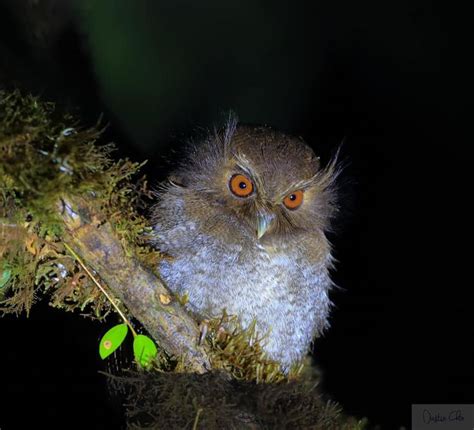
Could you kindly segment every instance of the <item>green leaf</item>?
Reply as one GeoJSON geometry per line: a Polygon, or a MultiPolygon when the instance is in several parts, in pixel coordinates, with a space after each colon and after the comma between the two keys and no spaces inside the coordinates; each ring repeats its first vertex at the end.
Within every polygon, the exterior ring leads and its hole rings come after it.
{"type": "Polygon", "coordinates": [[[6,285],[9,280],[11,276],[11,270],[9,269],[5,269],[1,272],[0,277],[0,289],[4,287],[6,285]]]}
{"type": "Polygon", "coordinates": [[[99,353],[102,359],[104,359],[113,353],[123,342],[128,332],[128,328],[126,324],[123,323],[115,326],[108,330],[102,338],[100,342],[99,353]]]}
{"type": "Polygon", "coordinates": [[[148,336],[142,335],[137,335],[134,340],[133,347],[135,358],[138,363],[143,367],[146,368],[150,367],[152,360],[156,357],[157,353],[157,349],[155,343],[148,336]]]}

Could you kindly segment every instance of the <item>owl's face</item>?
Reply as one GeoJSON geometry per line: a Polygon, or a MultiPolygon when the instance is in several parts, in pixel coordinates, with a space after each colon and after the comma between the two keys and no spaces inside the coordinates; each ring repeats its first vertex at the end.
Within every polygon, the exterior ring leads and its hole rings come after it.
{"type": "Polygon", "coordinates": [[[333,209],[332,188],[335,175],[334,162],[324,169],[320,169],[319,159],[303,141],[264,127],[237,126],[232,122],[222,134],[217,133],[206,142],[192,149],[188,158],[169,180],[171,184],[186,202],[185,206],[188,217],[196,220],[207,233],[237,236],[241,235],[261,242],[279,240],[290,240],[308,232],[324,230],[333,209]]]}

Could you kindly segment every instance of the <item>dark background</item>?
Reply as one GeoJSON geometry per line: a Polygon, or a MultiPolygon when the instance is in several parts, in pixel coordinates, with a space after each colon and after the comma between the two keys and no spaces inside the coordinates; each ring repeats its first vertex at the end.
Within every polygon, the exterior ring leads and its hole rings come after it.
{"type": "MultiPolygon", "coordinates": [[[[233,109],[243,122],[266,124],[303,137],[326,161],[344,138],[342,158],[346,167],[341,183],[341,212],[332,239],[338,264],[333,278],[342,289],[332,295],[335,304],[329,332],[315,344],[315,359],[323,371],[323,391],[352,415],[368,418],[383,429],[409,427],[412,403],[474,403],[473,313],[466,267],[470,250],[465,223],[469,166],[468,150],[472,139],[469,127],[468,62],[472,44],[466,12],[430,2],[277,1],[119,2],[110,0],[77,2],[0,0],[0,85],[7,88],[15,85],[58,103],[63,108],[76,110],[86,124],[94,124],[101,112],[110,124],[105,137],[116,142],[121,156],[150,161],[144,170],[154,182],[164,178],[185,138],[220,121],[224,112],[233,109]]],[[[26,421],[49,427],[118,428],[123,421],[116,403],[109,397],[96,350],[99,338],[114,321],[105,326],[39,304],[33,308],[29,319],[8,317],[1,320],[0,379],[0,429],[24,429],[26,421]]]]}

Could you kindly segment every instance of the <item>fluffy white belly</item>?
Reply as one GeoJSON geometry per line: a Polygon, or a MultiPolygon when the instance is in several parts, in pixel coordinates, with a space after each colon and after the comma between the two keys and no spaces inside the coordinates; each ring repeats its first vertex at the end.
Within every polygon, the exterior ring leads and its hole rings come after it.
{"type": "Polygon", "coordinates": [[[300,358],[305,353],[320,322],[326,321],[328,306],[327,290],[330,284],[328,275],[324,267],[315,267],[302,255],[285,249],[275,250],[267,249],[260,245],[244,250],[239,246],[202,243],[202,237],[193,248],[169,261],[165,260],[160,265],[160,272],[171,290],[181,295],[187,292],[189,299],[188,308],[202,317],[219,317],[224,309],[230,314],[237,315],[243,327],[247,327],[255,318],[257,324],[259,335],[268,334],[264,347],[269,356],[287,365],[300,358]]]}

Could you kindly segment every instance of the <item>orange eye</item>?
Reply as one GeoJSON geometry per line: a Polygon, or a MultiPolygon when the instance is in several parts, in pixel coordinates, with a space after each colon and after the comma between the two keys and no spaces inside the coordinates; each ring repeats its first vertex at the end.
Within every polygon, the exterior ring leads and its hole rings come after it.
{"type": "Polygon", "coordinates": [[[236,174],[231,177],[229,184],[230,189],[235,196],[242,197],[248,197],[253,191],[253,184],[251,180],[245,176],[241,174],[236,174]]]}
{"type": "Polygon", "coordinates": [[[291,193],[284,198],[283,202],[285,206],[289,209],[293,210],[296,209],[301,206],[301,205],[303,201],[303,196],[304,192],[302,190],[298,190],[291,193]]]}

